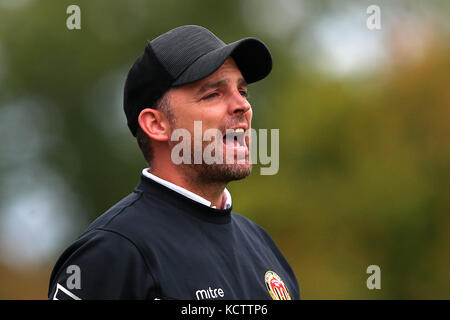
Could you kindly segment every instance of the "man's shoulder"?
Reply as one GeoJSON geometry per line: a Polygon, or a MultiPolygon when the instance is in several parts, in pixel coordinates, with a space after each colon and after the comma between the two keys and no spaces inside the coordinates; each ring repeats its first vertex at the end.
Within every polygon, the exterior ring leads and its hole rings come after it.
{"type": "Polygon", "coordinates": [[[234,212],[232,212],[231,215],[232,215],[232,219],[239,224],[247,227],[252,228],[259,230],[264,230],[262,227],[255,222],[249,218],[241,214],[234,212]]]}
{"type": "Polygon", "coordinates": [[[126,215],[123,213],[131,213],[139,211],[139,202],[142,201],[142,193],[134,191],[134,192],[128,195],[115,204],[105,212],[97,218],[90,224],[85,233],[88,233],[92,230],[99,228],[103,228],[111,225],[113,221],[119,217],[122,218],[126,215]]]}
{"type": "Polygon", "coordinates": [[[98,229],[113,231],[126,237],[133,238],[143,233],[147,234],[151,233],[152,227],[157,227],[159,219],[164,219],[164,216],[161,212],[163,208],[161,204],[153,199],[149,199],[142,191],[134,190],[133,192],[118,202],[92,222],[84,233],[86,234],[98,229]]]}
{"type": "Polygon", "coordinates": [[[261,238],[260,240],[268,241],[273,244],[273,241],[267,231],[261,226],[255,222],[248,218],[240,214],[233,212],[232,214],[232,218],[238,227],[238,228],[247,233],[252,234],[261,238]]]}

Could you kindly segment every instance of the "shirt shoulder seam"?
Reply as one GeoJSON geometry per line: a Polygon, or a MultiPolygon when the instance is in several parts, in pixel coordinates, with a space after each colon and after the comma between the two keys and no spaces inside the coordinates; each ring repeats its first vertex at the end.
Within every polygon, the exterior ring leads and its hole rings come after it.
{"type": "MultiPolygon", "coordinates": [[[[130,203],[122,208],[109,219],[109,220],[104,223],[103,227],[107,227],[114,219],[126,209],[130,207],[136,202],[141,199],[143,192],[140,191],[140,192],[133,191],[133,193],[138,193],[138,197],[130,203]]],[[[101,228],[100,226],[99,228],[101,228]]]]}

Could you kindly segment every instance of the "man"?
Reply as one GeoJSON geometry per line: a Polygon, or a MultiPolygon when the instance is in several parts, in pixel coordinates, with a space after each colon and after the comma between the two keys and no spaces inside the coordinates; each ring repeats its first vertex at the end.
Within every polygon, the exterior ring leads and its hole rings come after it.
{"type": "Polygon", "coordinates": [[[252,110],[247,98],[247,84],[266,78],[271,70],[272,64],[270,53],[264,44],[255,38],[242,39],[227,45],[208,30],[199,26],[190,25],[176,28],[150,41],[129,72],[124,90],[124,108],[130,130],[135,137],[150,167],[142,171],[140,183],[133,193],[122,200],[97,219],[59,258],[51,275],[49,299],[299,299],[299,288],[293,271],[275,244],[263,229],[247,219],[232,212],[232,198],[225,186],[231,181],[245,178],[252,172],[249,157],[250,136],[246,134],[251,128],[252,110]],[[191,146],[192,150],[178,148],[180,143],[191,146]],[[201,138],[208,132],[213,132],[210,140],[201,138]],[[208,154],[217,161],[207,161],[208,154]],[[189,133],[181,138],[180,132],[189,133]],[[211,144],[215,147],[206,152],[211,144]]]}

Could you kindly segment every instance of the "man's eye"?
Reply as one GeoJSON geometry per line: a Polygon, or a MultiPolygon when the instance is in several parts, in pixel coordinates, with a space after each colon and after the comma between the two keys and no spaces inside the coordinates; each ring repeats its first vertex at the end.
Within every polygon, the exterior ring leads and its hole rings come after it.
{"type": "Polygon", "coordinates": [[[214,92],[214,93],[209,94],[202,98],[204,100],[212,99],[213,98],[219,95],[217,94],[219,93],[214,92]]]}
{"type": "Polygon", "coordinates": [[[240,93],[243,97],[248,98],[248,92],[245,90],[240,90],[240,93]]]}

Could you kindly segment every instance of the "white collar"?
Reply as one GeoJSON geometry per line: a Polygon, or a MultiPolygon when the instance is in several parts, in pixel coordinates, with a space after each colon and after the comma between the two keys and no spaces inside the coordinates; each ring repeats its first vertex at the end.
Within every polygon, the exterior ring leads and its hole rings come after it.
{"type": "MultiPolygon", "coordinates": [[[[155,181],[156,182],[161,184],[168,188],[181,194],[189,198],[206,206],[211,207],[211,202],[200,196],[186,189],[179,186],[168,181],[158,177],[148,171],[148,168],[144,168],[142,172],[144,176],[155,181]]],[[[227,209],[231,207],[232,203],[231,195],[225,187],[224,191],[226,199],[224,209],[227,209]]],[[[216,206],[212,206],[212,208],[216,208],[216,206]]]]}

